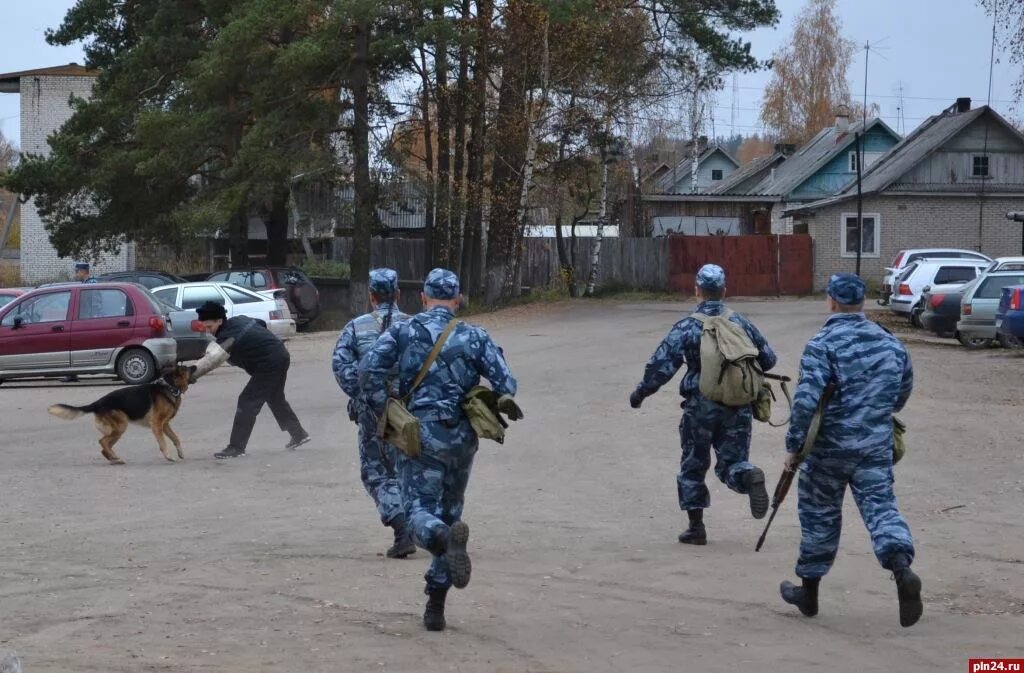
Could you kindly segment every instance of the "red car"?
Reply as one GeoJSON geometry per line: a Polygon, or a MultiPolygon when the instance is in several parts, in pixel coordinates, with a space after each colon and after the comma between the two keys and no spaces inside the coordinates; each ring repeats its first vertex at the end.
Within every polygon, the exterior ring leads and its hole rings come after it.
{"type": "Polygon", "coordinates": [[[17,378],[60,377],[72,375],[115,375],[131,385],[155,380],[162,368],[175,365],[178,347],[171,321],[179,322],[178,330],[193,330],[192,315],[171,312],[143,287],[129,283],[96,283],[92,284],[64,284],[35,289],[14,299],[0,309],[0,382],[17,378]]]}

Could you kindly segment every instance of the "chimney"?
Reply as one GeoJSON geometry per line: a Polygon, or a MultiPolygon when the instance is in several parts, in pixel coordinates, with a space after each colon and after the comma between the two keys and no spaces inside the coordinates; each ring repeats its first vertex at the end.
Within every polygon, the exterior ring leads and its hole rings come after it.
{"type": "Polygon", "coordinates": [[[835,128],[838,134],[844,134],[848,132],[849,128],[849,117],[848,113],[844,111],[836,112],[835,121],[835,128]]]}
{"type": "Polygon", "coordinates": [[[795,144],[787,143],[778,143],[774,145],[775,152],[780,153],[784,156],[788,157],[794,153],[796,148],[795,144]]]}
{"type": "Polygon", "coordinates": [[[957,113],[962,113],[969,112],[971,109],[972,101],[970,97],[960,97],[956,99],[955,108],[957,113]]]}

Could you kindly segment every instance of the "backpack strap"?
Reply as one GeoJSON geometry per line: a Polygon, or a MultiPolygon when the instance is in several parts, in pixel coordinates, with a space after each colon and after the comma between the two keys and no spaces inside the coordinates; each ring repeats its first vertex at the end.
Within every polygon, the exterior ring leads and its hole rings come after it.
{"type": "Polygon", "coordinates": [[[449,322],[436,341],[432,349],[418,373],[405,397],[406,401],[410,398],[414,390],[420,385],[427,375],[429,370],[440,354],[449,336],[458,323],[453,317],[449,322]]]}

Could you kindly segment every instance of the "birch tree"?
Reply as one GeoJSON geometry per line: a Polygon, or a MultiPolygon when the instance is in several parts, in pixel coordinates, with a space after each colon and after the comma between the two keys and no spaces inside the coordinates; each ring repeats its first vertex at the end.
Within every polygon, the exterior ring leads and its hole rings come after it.
{"type": "Polygon", "coordinates": [[[788,45],[774,54],[772,62],[773,77],[765,91],[761,112],[761,120],[776,136],[789,143],[802,144],[831,123],[837,110],[841,107],[852,108],[852,98],[847,79],[847,71],[852,63],[855,50],[854,43],[843,36],[841,22],[836,12],[836,0],[810,0],[797,18],[794,31],[788,45]]]}

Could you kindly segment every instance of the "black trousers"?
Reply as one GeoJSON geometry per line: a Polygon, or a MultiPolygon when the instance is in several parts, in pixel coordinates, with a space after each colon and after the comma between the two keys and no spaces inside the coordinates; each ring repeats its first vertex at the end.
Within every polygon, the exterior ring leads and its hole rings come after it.
{"type": "Polygon", "coordinates": [[[280,368],[252,375],[249,381],[240,394],[229,443],[229,448],[245,450],[254,427],[258,415],[264,404],[268,405],[281,430],[288,432],[294,438],[303,437],[306,433],[285,396],[285,388],[290,360],[286,360],[280,368]]]}

